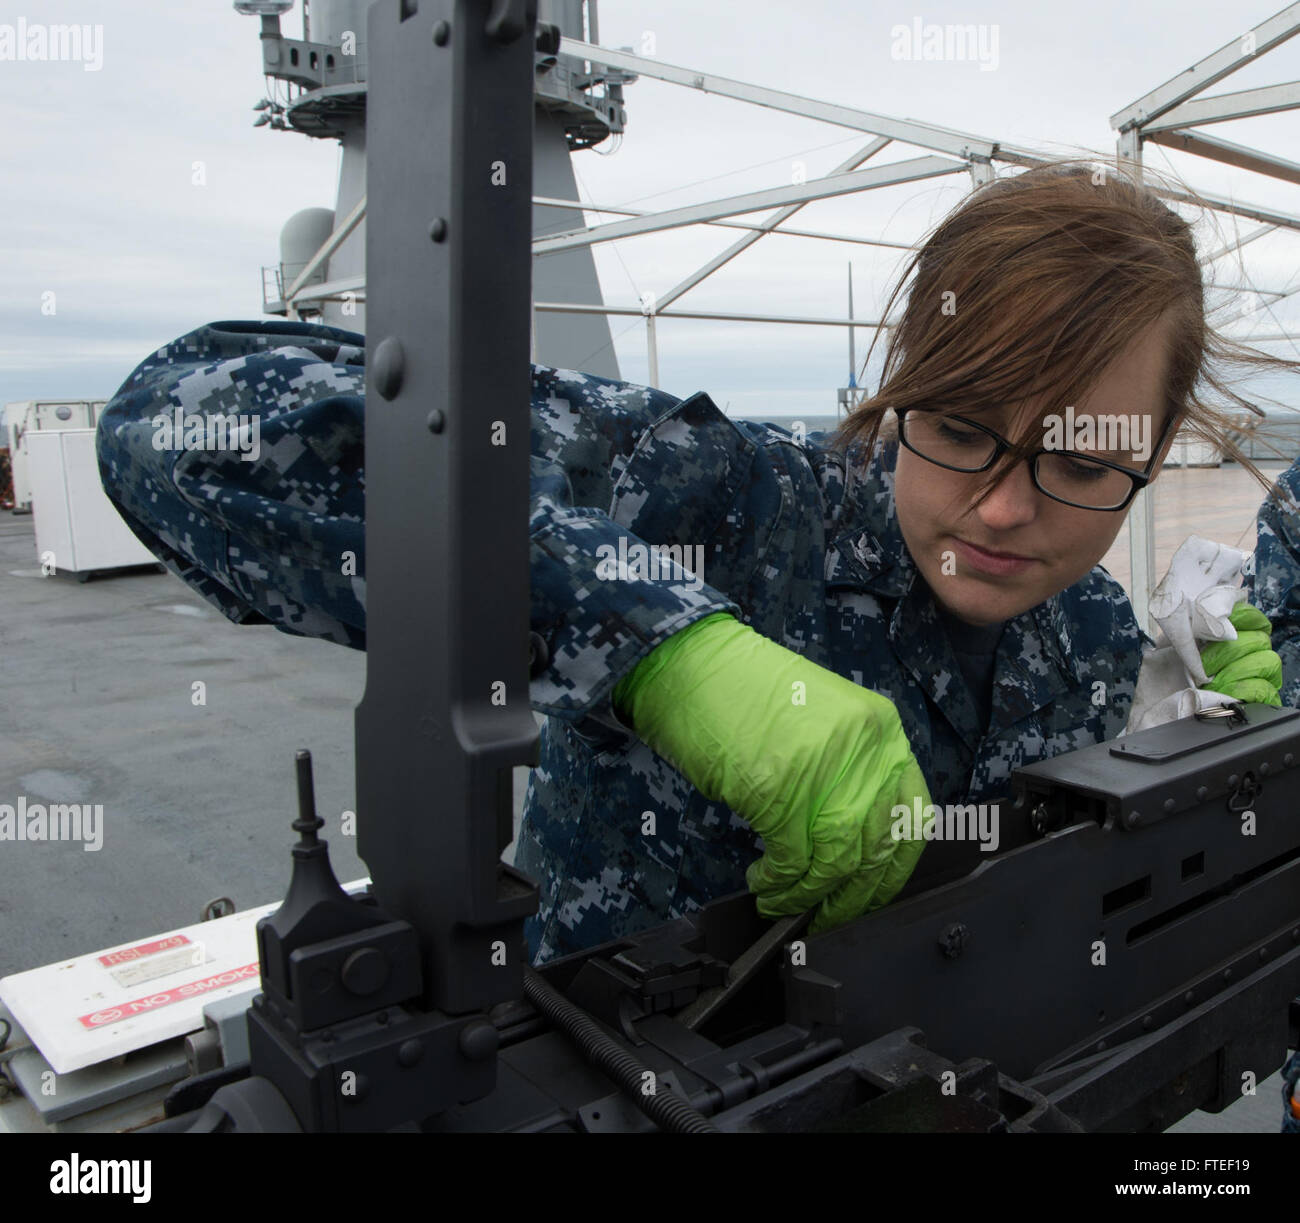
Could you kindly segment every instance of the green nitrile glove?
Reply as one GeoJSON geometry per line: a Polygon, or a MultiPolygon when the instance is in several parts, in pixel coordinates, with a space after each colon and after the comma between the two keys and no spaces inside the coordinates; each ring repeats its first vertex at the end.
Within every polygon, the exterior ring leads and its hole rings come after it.
{"type": "Polygon", "coordinates": [[[810,929],[816,934],[889,902],[909,879],[926,841],[894,838],[892,831],[894,806],[931,803],[927,787],[893,703],[767,639],[725,612],[700,620],[659,645],[614,690],[614,701],[647,744],[682,772],[708,799],[725,802],[764,838],[765,854],[747,869],[747,882],[764,917],[798,914],[820,904],[810,929]]]}
{"type": "Polygon", "coordinates": [[[1280,689],[1282,682],[1281,658],[1271,648],[1271,623],[1261,612],[1247,602],[1239,602],[1233,609],[1228,619],[1238,631],[1237,640],[1212,642],[1201,649],[1201,660],[1209,680],[1200,688],[1221,693],[1242,701],[1280,707],[1280,689]]]}

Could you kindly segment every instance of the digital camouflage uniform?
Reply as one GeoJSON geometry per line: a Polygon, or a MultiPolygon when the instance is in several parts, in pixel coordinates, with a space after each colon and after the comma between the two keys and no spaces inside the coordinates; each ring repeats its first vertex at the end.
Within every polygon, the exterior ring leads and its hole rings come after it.
{"type": "MultiPolygon", "coordinates": [[[[1300,457],[1277,479],[1280,501],[1265,499],[1257,516],[1257,546],[1243,583],[1252,601],[1273,622],[1272,647],[1283,660],[1283,682],[1279,695],[1284,706],[1300,706],[1300,587],[1297,583],[1297,566],[1300,560],[1300,457]]],[[[1283,1069],[1283,1132],[1300,1133],[1300,1115],[1289,1105],[1293,1092],[1300,1102],[1300,1052],[1293,1054],[1283,1069]]]]}
{"type": "MultiPolygon", "coordinates": [[[[928,591],[904,545],[892,506],[896,443],[882,444],[873,460],[825,449],[821,433],[801,441],[780,426],[728,419],[703,392],[682,400],[659,390],[539,365],[533,367],[531,458],[531,625],[549,644],[550,665],[531,685],[532,707],[545,715],[538,767],[531,771],[515,863],[541,885],[542,908],[525,929],[537,963],[684,915],[716,897],[745,889],[745,868],[762,850],[756,835],[724,804],[709,801],[620,722],[611,706],[612,687],[658,644],[708,614],[728,611],[768,638],[892,700],[936,804],[996,801],[1007,796],[1013,768],[1117,736],[1127,722],[1145,638],[1122,586],[1098,567],[1073,586],[1008,622],[997,649],[990,725],[981,733],[975,705],[928,591]],[[645,544],[703,547],[703,570],[693,575],[665,558],[666,572],[644,580],[611,574],[607,558],[645,544]],[[646,812],[654,813],[654,836],[641,833],[646,812]]],[[[211,323],[160,349],[137,368],[103,412],[97,442],[104,488],[143,543],[229,618],[364,648],[363,422],[364,338],[329,326],[274,321],[211,323]],[[186,412],[256,414],[261,417],[261,457],[248,463],[236,453],[155,450],[149,418],[180,405],[186,412]],[[359,577],[338,577],[344,551],[356,553],[359,577]]],[[[1260,588],[1266,615],[1287,608],[1284,703],[1300,695],[1300,627],[1295,546],[1282,522],[1261,518],[1260,588]]]]}
{"type": "Polygon", "coordinates": [[[1292,707],[1300,706],[1300,586],[1297,582],[1297,567],[1300,563],[1300,507],[1295,503],[1300,491],[1300,461],[1300,457],[1277,479],[1280,502],[1264,499],[1257,517],[1257,541],[1255,554],[1247,564],[1243,584],[1252,602],[1272,621],[1271,645],[1283,661],[1283,680],[1280,695],[1282,705],[1292,707]]]}
{"type": "Polygon", "coordinates": [[[1284,1117],[1282,1131],[1288,1133],[1300,1133],[1300,1051],[1292,1054],[1282,1071],[1282,1079],[1283,1113],[1284,1117]]]}

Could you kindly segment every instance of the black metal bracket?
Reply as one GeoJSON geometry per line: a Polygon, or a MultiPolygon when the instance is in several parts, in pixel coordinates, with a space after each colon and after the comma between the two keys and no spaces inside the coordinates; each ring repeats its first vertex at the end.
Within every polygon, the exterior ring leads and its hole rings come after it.
{"type": "Polygon", "coordinates": [[[291,890],[278,913],[258,924],[263,990],[249,1011],[250,1080],[221,1088],[226,1100],[242,1090],[283,1101],[303,1130],[377,1130],[411,1126],[453,1104],[486,1096],[495,1085],[498,1034],[486,1011],[523,995],[524,920],[538,908],[537,886],[499,859],[512,837],[512,769],[537,762],[538,736],[529,701],[528,497],[533,89],[536,0],[377,0],[367,15],[372,64],[367,113],[368,218],[367,279],[372,288],[367,337],[367,679],[356,717],[358,849],[372,876],[369,904],[347,897],[335,880],[317,829],[308,753],[298,754],[299,832],[291,890]]]}

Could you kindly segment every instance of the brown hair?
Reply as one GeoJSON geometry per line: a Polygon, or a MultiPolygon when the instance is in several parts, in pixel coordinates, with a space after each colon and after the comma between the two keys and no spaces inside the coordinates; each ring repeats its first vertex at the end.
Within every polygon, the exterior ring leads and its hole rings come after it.
{"type": "MultiPolygon", "coordinates": [[[[1016,406],[1040,395],[1042,416],[1079,402],[1108,366],[1145,329],[1168,313],[1171,323],[1164,407],[1155,435],[1177,413],[1185,434],[1213,444],[1248,469],[1272,494],[1274,484],[1241,452],[1232,435],[1262,412],[1234,391],[1222,365],[1253,373],[1268,368],[1300,372],[1299,362],[1261,352],[1223,336],[1207,323],[1201,269],[1190,224],[1161,201],[1159,192],[1100,156],[1059,160],[983,184],[963,200],[910,259],[890,297],[882,317],[886,319],[914,269],[917,273],[900,322],[889,330],[880,389],[862,398],[830,438],[832,445],[862,444],[870,456],[878,438],[896,437],[896,421],[881,432],[887,410],[924,407],[944,416],[1000,405],[1016,406]],[[1201,396],[1204,384],[1240,409],[1215,405],[1201,396]]],[[[1042,446],[1042,429],[1031,421],[981,484],[981,501],[1011,468],[1042,446]]],[[[1209,205],[1181,184],[1163,189],[1208,209],[1209,205]]]]}

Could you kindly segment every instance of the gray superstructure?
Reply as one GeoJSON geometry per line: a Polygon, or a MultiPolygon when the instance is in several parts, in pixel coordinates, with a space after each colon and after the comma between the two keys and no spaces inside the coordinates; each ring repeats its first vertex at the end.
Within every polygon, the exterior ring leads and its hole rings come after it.
{"type": "MultiPolygon", "coordinates": [[[[280,17],[292,7],[291,0],[237,0],[237,10],[260,17],[263,65],[267,79],[284,83],[290,95],[287,101],[268,98],[259,103],[257,124],[339,142],[341,157],[335,209],[306,209],[289,218],[282,233],[280,265],[263,273],[266,312],[311,320],[365,332],[365,234],[367,58],[365,13],[370,0],[313,0],[303,13],[304,37],[293,40],[280,32],[280,17]]],[[[535,76],[534,199],[579,200],[570,155],[622,134],[626,120],[622,89],[636,74],[599,66],[567,54],[537,51],[535,76]]],[[[605,314],[547,311],[534,316],[534,360],[616,378],[621,376],[605,314]]],[[[603,304],[590,246],[536,255],[533,265],[534,301],[603,304]]],[[[564,37],[594,43],[598,40],[597,0],[539,0],[538,19],[555,25],[564,37]]],[[[534,203],[533,235],[553,235],[584,227],[579,209],[534,203]]]]}

